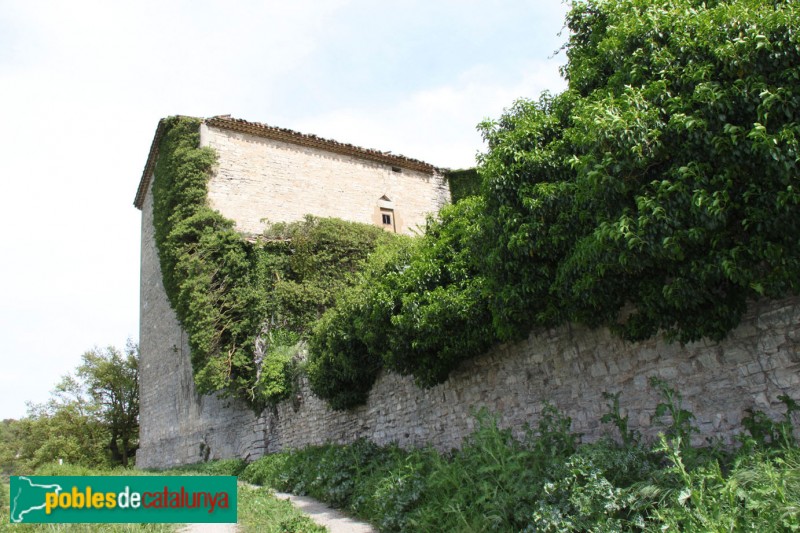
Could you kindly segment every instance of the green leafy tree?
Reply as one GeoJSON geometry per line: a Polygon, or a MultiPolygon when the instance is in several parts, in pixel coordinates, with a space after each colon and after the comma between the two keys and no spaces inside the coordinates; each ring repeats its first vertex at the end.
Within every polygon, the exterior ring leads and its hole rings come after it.
{"type": "Polygon", "coordinates": [[[44,464],[59,461],[92,467],[106,467],[120,464],[127,466],[138,444],[138,347],[129,341],[124,351],[111,347],[104,349],[95,348],[85,353],[76,373],[64,376],[52,391],[50,399],[42,404],[29,404],[27,416],[19,420],[4,420],[0,425],[0,467],[5,474],[30,474],[44,464]]]}
{"type": "Polygon", "coordinates": [[[82,357],[82,364],[78,367],[77,374],[83,380],[95,414],[109,433],[109,446],[113,461],[128,467],[130,458],[138,447],[139,386],[138,375],[138,347],[129,340],[124,352],[112,346],[102,349],[96,348],[85,353],[82,357]]]}
{"type": "Polygon", "coordinates": [[[29,404],[27,416],[19,420],[4,421],[4,430],[0,436],[0,459],[4,472],[18,474],[31,473],[44,464],[61,460],[69,463],[90,466],[109,466],[108,441],[108,431],[99,418],[97,408],[86,393],[85,386],[71,375],[67,375],[56,385],[49,400],[42,404],[29,404]]]}

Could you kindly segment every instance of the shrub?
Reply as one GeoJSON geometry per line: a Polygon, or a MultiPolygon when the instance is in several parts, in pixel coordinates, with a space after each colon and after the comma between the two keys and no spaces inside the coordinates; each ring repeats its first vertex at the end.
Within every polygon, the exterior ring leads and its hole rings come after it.
{"type": "Polygon", "coordinates": [[[382,352],[387,346],[387,336],[391,328],[390,318],[396,305],[392,292],[397,279],[402,273],[416,244],[410,238],[399,238],[376,249],[358,277],[356,285],[341,297],[338,303],[325,314],[318,323],[309,341],[309,356],[307,370],[312,391],[325,400],[335,409],[343,409],[364,403],[373,384],[383,366],[382,352]]]}
{"type": "MultiPolygon", "coordinates": [[[[444,455],[429,449],[403,450],[395,446],[380,447],[363,440],[349,445],[326,445],[266,456],[245,468],[243,479],[318,498],[348,510],[378,526],[383,531],[794,531],[800,527],[800,451],[792,440],[758,442],[752,438],[747,445],[722,453],[695,448],[681,440],[691,433],[685,423],[692,413],[682,412],[678,392],[663,382],[654,382],[667,406],[663,409],[680,415],[666,427],[673,432],[650,446],[634,440],[618,443],[607,438],[591,444],[578,444],[578,436],[571,432],[569,419],[545,403],[538,425],[518,438],[498,426],[497,419],[484,410],[476,414],[477,427],[460,448],[444,455]]],[[[619,416],[613,400],[608,407],[619,416]]]]}
{"type": "Polygon", "coordinates": [[[283,490],[283,488],[279,481],[281,473],[285,471],[288,455],[283,452],[278,454],[270,454],[263,457],[246,466],[240,476],[241,479],[250,483],[267,486],[283,490]]]}
{"type": "Polygon", "coordinates": [[[170,472],[178,473],[182,472],[191,473],[196,473],[215,476],[239,476],[247,466],[247,462],[241,459],[225,459],[193,464],[170,469],[170,472]]]}
{"type": "Polygon", "coordinates": [[[437,219],[429,219],[425,235],[415,242],[397,241],[376,251],[355,285],[319,322],[310,340],[309,377],[312,390],[335,408],[344,408],[363,403],[381,367],[413,376],[420,386],[430,386],[443,382],[462,361],[485,351],[494,341],[483,277],[478,274],[476,262],[480,256],[475,235],[480,229],[481,199],[472,196],[453,206],[444,207],[437,219]]]}

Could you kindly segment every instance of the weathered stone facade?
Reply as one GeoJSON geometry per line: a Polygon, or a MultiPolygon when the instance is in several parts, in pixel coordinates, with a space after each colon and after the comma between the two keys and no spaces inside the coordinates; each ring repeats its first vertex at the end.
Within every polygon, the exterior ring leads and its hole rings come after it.
{"type": "Polygon", "coordinates": [[[755,304],[737,329],[720,343],[700,342],[683,346],[653,339],[640,343],[627,343],[613,336],[605,329],[591,330],[573,325],[533,333],[526,341],[500,346],[480,357],[464,363],[445,383],[423,391],[415,386],[411,379],[393,374],[383,375],[372,389],[366,405],[347,412],[332,412],[302,384],[299,401],[286,402],[268,416],[267,451],[274,451],[330,441],[344,443],[363,436],[378,443],[396,442],[405,447],[429,444],[443,451],[456,447],[475,426],[474,412],[484,407],[498,416],[500,425],[522,432],[526,423],[534,427],[546,400],[573,419],[573,430],[582,434],[588,442],[613,429],[599,422],[608,407],[603,392],[621,392],[620,405],[632,428],[653,439],[660,428],[652,418],[660,396],[649,384],[649,376],[660,377],[682,393],[685,407],[694,413],[699,430],[698,443],[711,436],[729,440],[741,427],[741,419],[748,407],[774,414],[784,412],[778,398],[782,393],[800,399],[800,298],[755,304]]]}
{"type": "Polygon", "coordinates": [[[162,467],[213,458],[261,456],[264,445],[263,422],[242,405],[232,401],[197,394],[194,384],[187,339],[166,297],[153,233],[152,214],[152,194],[148,192],[142,210],[140,310],[140,448],[137,453],[137,464],[142,467],[162,467]]]}
{"type": "MultiPolygon", "coordinates": [[[[663,378],[683,393],[685,406],[695,414],[702,436],[729,438],[738,430],[746,408],[756,408],[778,416],[781,393],[800,399],[800,298],[754,303],[740,326],[721,343],[702,342],[683,346],[654,339],[641,343],[626,343],[601,330],[572,326],[533,332],[526,341],[496,347],[488,353],[464,364],[444,384],[422,391],[409,378],[391,374],[382,375],[372,390],[366,405],[347,412],[331,412],[302,382],[298,396],[258,416],[234,401],[196,394],[186,340],[164,293],[152,226],[152,199],[145,178],[136,199],[142,213],[141,332],[141,447],[136,459],[139,467],[159,467],[226,457],[255,458],[267,452],[332,441],[346,443],[362,436],[379,443],[397,442],[403,446],[430,444],[440,449],[455,448],[476,424],[472,414],[483,406],[499,416],[501,424],[521,432],[525,424],[535,425],[545,400],[573,418],[573,429],[593,440],[607,429],[598,421],[607,408],[602,392],[621,392],[621,407],[630,417],[630,427],[652,437],[658,428],[652,419],[659,395],[647,384],[650,376],[663,378]]],[[[226,216],[235,219],[241,232],[258,232],[262,226],[261,219],[296,220],[309,213],[382,225],[381,209],[394,209],[396,230],[407,232],[445,202],[448,188],[439,175],[412,161],[399,173],[382,153],[366,151],[361,156],[349,148],[329,153],[317,147],[261,136],[257,128],[229,129],[213,120],[206,121],[201,140],[221,154],[217,171],[210,183],[210,202],[226,216]]]]}
{"type": "Polygon", "coordinates": [[[382,226],[381,212],[392,213],[392,224],[386,227],[398,233],[410,233],[425,222],[425,217],[449,201],[449,188],[437,172],[416,170],[388,164],[260,136],[203,124],[201,128],[201,144],[214,148],[221,156],[218,166],[208,185],[210,205],[228,218],[236,221],[238,230],[247,233],[260,233],[264,227],[264,220],[288,222],[300,220],[307,214],[345,219],[350,221],[382,226]]]}

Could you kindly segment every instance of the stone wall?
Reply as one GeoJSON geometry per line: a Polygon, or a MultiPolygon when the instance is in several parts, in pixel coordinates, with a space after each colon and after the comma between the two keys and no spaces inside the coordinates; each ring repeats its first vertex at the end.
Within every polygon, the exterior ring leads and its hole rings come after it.
{"type": "Polygon", "coordinates": [[[304,380],[297,397],[265,412],[257,419],[243,407],[194,394],[187,347],[174,354],[162,352],[163,362],[142,361],[142,445],[136,464],[146,467],[191,463],[204,459],[202,445],[212,448],[210,458],[235,457],[256,458],[264,453],[328,442],[347,443],[363,436],[380,444],[395,442],[404,447],[430,445],[445,451],[457,446],[475,428],[474,412],[484,407],[499,416],[500,424],[522,434],[527,423],[534,427],[546,400],[573,419],[573,429],[589,441],[612,429],[598,422],[607,409],[602,392],[621,392],[620,402],[632,428],[653,439],[660,428],[652,418],[660,396],[648,383],[650,375],[660,377],[684,394],[684,406],[695,414],[701,434],[696,436],[698,443],[715,436],[729,442],[741,429],[741,420],[747,408],[761,409],[776,418],[784,412],[778,397],[783,394],[800,400],[800,298],[754,304],[740,326],[721,343],[701,342],[682,346],[655,339],[640,343],[625,343],[606,331],[570,326],[539,332],[523,342],[499,346],[479,358],[466,362],[444,384],[428,389],[418,389],[410,378],[392,374],[382,375],[371,392],[366,405],[350,411],[334,412],[312,394],[304,380]]]}
{"type": "Polygon", "coordinates": [[[464,363],[445,383],[424,391],[415,387],[411,379],[392,374],[383,375],[372,390],[366,405],[349,412],[332,412],[302,384],[299,398],[283,404],[268,415],[267,448],[270,452],[331,441],[342,443],[364,437],[381,444],[396,442],[405,447],[430,444],[443,451],[457,446],[476,424],[472,413],[484,407],[498,415],[501,425],[522,432],[525,424],[535,426],[544,401],[550,402],[573,419],[573,430],[583,434],[586,440],[594,440],[610,428],[598,422],[607,409],[603,392],[621,392],[620,402],[623,412],[630,416],[629,426],[653,438],[659,429],[653,418],[659,395],[649,384],[649,376],[660,377],[683,394],[685,407],[694,413],[701,433],[696,440],[717,436],[728,442],[739,429],[746,408],[756,408],[776,416],[784,412],[778,397],[783,393],[800,400],[800,297],[787,300],[754,304],[740,326],[721,343],[701,342],[682,346],[655,339],[640,343],[624,343],[607,331],[570,326],[539,332],[522,342],[500,346],[481,357],[464,363]]]}
{"type": "Polygon", "coordinates": [[[264,443],[263,422],[241,404],[211,396],[201,396],[195,391],[187,339],[167,299],[163,286],[159,261],[153,236],[152,213],[152,193],[148,191],[142,211],[140,316],[140,448],[137,454],[137,466],[149,468],[199,462],[208,459],[232,457],[259,457],[263,451],[264,443]]]}
{"type": "MultiPolygon", "coordinates": [[[[162,467],[227,457],[258,458],[262,453],[326,442],[348,442],[363,436],[379,443],[397,442],[403,446],[431,445],[444,450],[457,446],[474,427],[473,412],[485,406],[500,417],[501,424],[521,432],[525,424],[535,425],[545,400],[573,418],[573,429],[592,440],[607,430],[598,421],[606,409],[602,392],[621,392],[621,407],[630,417],[630,427],[652,437],[658,429],[652,418],[659,395],[647,384],[651,375],[664,379],[683,393],[686,407],[696,415],[702,436],[729,438],[739,429],[744,410],[753,407],[777,416],[782,412],[778,396],[785,394],[800,400],[800,298],[754,304],[740,326],[721,343],[701,342],[683,346],[656,339],[631,345],[611,336],[608,331],[569,326],[534,333],[526,341],[504,345],[462,365],[445,384],[421,391],[409,378],[387,373],[378,380],[365,406],[346,412],[333,412],[311,394],[305,381],[295,398],[257,416],[238,402],[197,394],[193,381],[188,344],[165,295],[153,236],[151,191],[147,191],[142,209],[140,370],[141,430],[137,466],[162,467]]],[[[398,232],[407,232],[446,201],[447,187],[440,175],[425,175],[404,169],[401,174],[382,164],[204,126],[201,142],[217,149],[222,156],[210,185],[210,202],[225,215],[236,219],[240,230],[254,233],[262,230],[261,218],[292,221],[308,213],[379,224],[380,197],[386,195],[394,204],[398,232]]]]}
{"type": "Polygon", "coordinates": [[[426,173],[358,158],[202,124],[201,129],[201,144],[215,149],[221,157],[209,184],[209,203],[228,218],[236,221],[238,231],[260,234],[264,227],[262,220],[290,222],[300,220],[308,213],[323,217],[336,217],[355,222],[381,225],[381,207],[393,210],[394,219],[392,227],[399,233],[411,233],[420,225],[424,225],[426,215],[436,212],[449,201],[449,190],[444,177],[437,173],[426,173]]]}

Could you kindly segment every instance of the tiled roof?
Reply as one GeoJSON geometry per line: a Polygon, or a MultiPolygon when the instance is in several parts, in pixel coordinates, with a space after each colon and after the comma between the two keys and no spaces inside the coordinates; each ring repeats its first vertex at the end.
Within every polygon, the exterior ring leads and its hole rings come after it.
{"type": "MultiPolygon", "coordinates": [[[[373,149],[364,148],[309,134],[305,134],[289,129],[275,127],[264,124],[232,118],[228,115],[210,117],[204,120],[205,124],[209,126],[271,139],[340,154],[347,155],[390,165],[428,173],[436,172],[438,168],[422,161],[373,149]]],[[[144,200],[144,196],[149,186],[149,181],[154,169],[158,146],[164,129],[163,118],[159,123],[152,142],[147,162],[144,169],[134,202],[135,206],[141,210],[144,200]]]]}
{"type": "Polygon", "coordinates": [[[275,127],[260,123],[246,121],[225,116],[217,116],[205,120],[207,125],[300,145],[352,156],[425,172],[432,172],[437,169],[432,165],[422,161],[403,156],[361,147],[324,138],[311,134],[304,134],[293,130],[275,127]]]}

